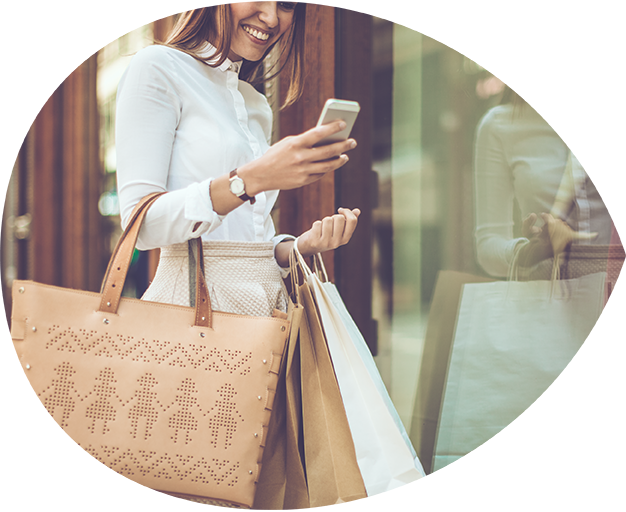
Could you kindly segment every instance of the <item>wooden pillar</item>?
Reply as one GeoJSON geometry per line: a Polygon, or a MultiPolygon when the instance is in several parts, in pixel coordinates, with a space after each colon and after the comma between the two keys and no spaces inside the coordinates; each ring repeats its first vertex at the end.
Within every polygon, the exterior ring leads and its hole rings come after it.
{"type": "Polygon", "coordinates": [[[378,189],[377,176],[372,169],[372,127],[373,109],[372,86],[372,19],[369,15],[347,10],[337,9],[336,93],[339,98],[360,102],[361,110],[351,134],[358,143],[357,148],[349,153],[350,161],[335,173],[335,193],[337,206],[361,209],[359,223],[350,243],[336,250],[334,260],[336,277],[335,282],[349,311],[367,342],[373,354],[377,354],[377,324],[372,318],[372,209],[376,207],[375,203],[378,189]]]}
{"type": "Polygon", "coordinates": [[[63,208],[62,213],[63,235],[63,259],[62,264],[64,285],[74,288],[95,290],[99,289],[102,271],[100,237],[98,203],[102,178],[100,170],[97,102],[96,97],[96,57],[93,56],[76,69],[65,81],[62,86],[63,102],[63,163],[61,171],[63,187],[63,208]]]}
{"type": "MultiPolygon", "coordinates": [[[[302,99],[281,113],[280,120],[280,137],[299,134],[315,126],[326,100],[333,97],[335,92],[335,8],[307,3],[306,10],[306,73],[304,93],[302,99]]],[[[335,213],[335,178],[332,172],[315,183],[302,188],[290,191],[282,191],[280,197],[280,232],[298,235],[310,228],[314,221],[335,213]]],[[[324,261],[330,277],[334,276],[333,253],[330,251],[324,254],[324,261]]],[[[280,91],[284,95],[288,87],[287,77],[281,76],[280,91]]]]}

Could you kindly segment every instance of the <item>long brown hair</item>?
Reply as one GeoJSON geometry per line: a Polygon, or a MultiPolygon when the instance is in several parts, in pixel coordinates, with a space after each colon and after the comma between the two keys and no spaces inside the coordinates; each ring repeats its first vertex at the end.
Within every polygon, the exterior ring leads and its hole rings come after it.
{"type": "MultiPolygon", "coordinates": [[[[226,4],[186,11],[180,14],[173,28],[162,44],[184,52],[212,67],[217,67],[225,61],[229,52],[232,34],[232,26],[230,5],[226,4]],[[208,40],[216,49],[217,60],[209,62],[197,54],[203,48],[208,40]]],[[[290,73],[290,85],[282,108],[291,105],[301,96],[304,84],[304,40],[306,4],[299,2],[295,7],[293,22],[290,28],[282,37],[268,48],[261,60],[254,62],[244,60],[240,73],[240,78],[255,85],[265,82],[275,77],[285,69],[290,73]],[[263,74],[263,61],[276,44],[280,45],[280,56],[267,74],[263,74]]]]}

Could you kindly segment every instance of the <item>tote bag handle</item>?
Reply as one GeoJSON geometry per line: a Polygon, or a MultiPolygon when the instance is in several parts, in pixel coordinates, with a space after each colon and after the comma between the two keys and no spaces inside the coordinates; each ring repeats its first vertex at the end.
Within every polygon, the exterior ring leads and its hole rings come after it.
{"type": "MultiPolygon", "coordinates": [[[[133,253],[142,223],[149,208],[163,193],[153,193],[143,198],[134,209],[128,225],[120,238],[112,255],[101,286],[101,302],[98,310],[112,314],[116,314],[133,253]]],[[[198,243],[196,247],[196,287],[195,318],[194,325],[204,327],[212,327],[212,313],[208,291],[202,270],[199,262],[203,261],[202,244],[198,243]]]]}

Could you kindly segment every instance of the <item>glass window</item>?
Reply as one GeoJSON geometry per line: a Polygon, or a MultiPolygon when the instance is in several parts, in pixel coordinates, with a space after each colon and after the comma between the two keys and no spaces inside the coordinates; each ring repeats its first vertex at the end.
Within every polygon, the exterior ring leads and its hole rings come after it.
{"type": "MultiPolygon", "coordinates": [[[[378,206],[373,212],[373,314],[379,325],[379,350],[376,360],[391,396],[427,471],[443,467],[465,453],[466,446],[476,447],[503,428],[544,391],[572,357],[578,347],[559,345],[557,332],[572,329],[583,342],[599,314],[623,262],[623,250],[597,191],[563,141],[531,107],[481,66],[448,47],[413,30],[379,19],[373,19],[372,63],[373,103],[373,167],[379,176],[378,206]],[[534,320],[522,306],[503,308],[500,318],[486,315],[481,320],[463,299],[458,307],[475,315],[463,324],[456,303],[448,317],[448,343],[454,339],[455,347],[442,358],[442,347],[432,347],[445,302],[432,306],[438,278],[474,280],[506,280],[508,269],[518,266],[520,280],[533,282],[524,289],[526,303],[538,301],[537,286],[547,289],[547,302],[557,296],[570,303],[533,332],[545,342],[545,351],[516,343],[516,330],[525,329],[534,320]],[[515,389],[499,389],[499,394],[514,403],[518,394],[526,396],[525,407],[504,405],[495,398],[477,399],[459,379],[482,379],[471,375],[481,360],[494,362],[493,375],[503,374],[502,386],[523,382],[515,389]],[[523,364],[552,368],[533,382],[513,379],[510,357],[525,359],[523,364]],[[477,432],[466,413],[472,409],[498,418],[499,424],[477,432]],[[543,211],[552,213],[555,220],[541,237],[521,221],[532,213],[536,214],[535,232],[544,228],[543,211]],[[432,443],[447,444],[454,454],[439,457],[431,468],[432,443]],[[555,242],[562,231],[565,249],[558,265],[554,265],[555,242]],[[572,292],[595,278],[595,295],[572,292]],[[496,338],[502,347],[482,346],[481,336],[496,338]],[[552,269],[559,270],[562,285],[551,285],[552,269]],[[594,257],[596,262],[583,271],[580,260],[594,257]],[[585,312],[569,321],[577,306],[585,312]],[[423,407],[431,407],[431,416],[425,419],[423,407]],[[463,278],[442,271],[463,272],[463,278]],[[451,427],[437,433],[437,424],[451,427]],[[430,431],[430,441],[424,441],[424,431],[430,431]],[[464,357],[459,346],[469,347],[464,357]],[[434,368],[434,353],[441,359],[434,368]],[[435,407],[437,400],[444,400],[439,410],[435,407]],[[603,278],[588,276],[605,273],[603,278]]],[[[464,297],[475,289],[476,304],[489,304],[486,289],[467,286],[464,297]]],[[[488,307],[498,312],[503,302],[488,307]]]]}

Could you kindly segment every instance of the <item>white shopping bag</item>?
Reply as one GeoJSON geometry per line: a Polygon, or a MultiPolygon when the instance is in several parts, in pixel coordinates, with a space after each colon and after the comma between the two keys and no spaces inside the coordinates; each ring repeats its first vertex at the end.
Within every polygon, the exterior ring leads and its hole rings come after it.
{"type": "Polygon", "coordinates": [[[624,507],[620,484],[623,480],[624,455],[620,447],[624,426],[623,417],[615,413],[623,408],[622,380],[626,366],[626,315],[614,316],[604,311],[604,272],[569,280],[465,284],[462,293],[439,423],[430,491],[434,510],[466,506],[473,509],[616,509],[624,507]]]}
{"type": "Polygon", "coordinates": [[[315,298],[324,330],[355,446],[357,458],[368,496],[394,489],[424,476],[424,472],[406,432],[391,401],[366,343],[347,310],[335,286],[329,282],[322,282],[313,271],[312,273],[300,255],[300,262],[315,298]]]}
{"type": "Polygon", "coordinates": [[[571,360],[587,337],[601,313],[606,273],[601,272],[570,280],[517,282],[503,281],[489,283],[465,284],[463,288],[453,341],[433,460],[433,470],[440,469],[471,451],[492,437],[509,424],[536,400],[550,385],[571,360]]]}

